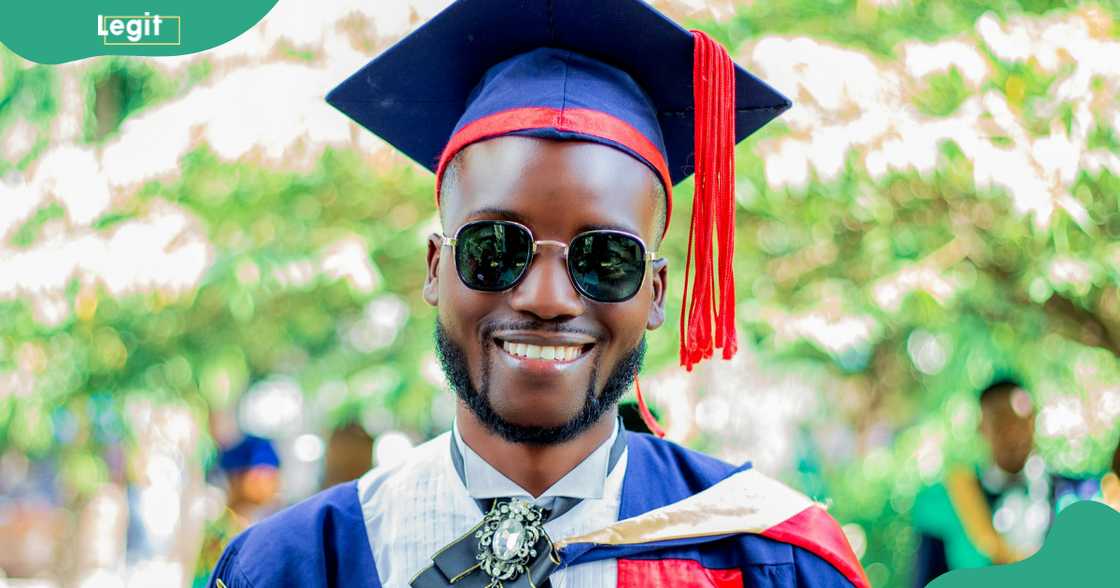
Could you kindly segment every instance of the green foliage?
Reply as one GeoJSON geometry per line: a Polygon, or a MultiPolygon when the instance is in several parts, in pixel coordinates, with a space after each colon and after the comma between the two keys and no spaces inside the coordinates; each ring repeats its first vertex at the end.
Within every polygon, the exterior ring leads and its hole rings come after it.
{"type": "Polygon", "coordinates": [[[22,224],[22,226],[9,238],[12,244],[19,247],[25,247],[30,245],[39,238],[39,234],[43,224],[49,221],[60,218],[65,214],[64,209],[56,203],[52,203],[51,205],[41,208],[35,212],[33,216],[22,224]]]}
{"type": "Polygon", "coordinates": [[[968,96],[970,92],[965,86],[965,82],[957,69],[953,68],[948,73],[931,76],[928,82],[928,87],[920,94],[915,97],[915,103],[923,113],[933,116],[947,116],[953,113],[964,101],[968,96]]]}
{"type": "MultiPolygon", "coordinates": [[[[898,45],[910,40],[936,41],[972,30],[977,19],[988,12],[1002,18],[1025,14],[1043,14],[1075,8],[1083,3],[1072,0],[1001,0],[993,2],[982,0],[902,0],[896,3],[865,0],[793,0],[786,2],[751,2],[740,7],[727,23],[693,22],[732,47],[746,39],[775,34],[805,36],[820,40],[828,40],[844,46],[862,48],[885,57],[893,56],[898,45]]],[[[1115,14],[1120,4],[1113,0],[1096,3],[1115,14]]]]}
{"type": "Polygon", "coordinates": [[[91,142],[101,140],[112,135],[126,118],[175,94],[175,89],[171,81],[164,78],[150,65],[144,62],[115,57],[96,61],[94,66],[86,71],[83,85],[87,90],[86,102],[88,106],[84,123],[84,139],[91,142]]]}
{"type": "Polygon", "coordinates": [[[29,125],[37,134],[31,149],[18,160],[0,157],[0,177],[14,170],[22,170],[46,148],[46,130],[52,118],[57,112],[56,75],[49,66],[38,65],[25,68],[20,66],[18,57],[6,51],[0,51],[0,136],[20,122],[29,125]]]}

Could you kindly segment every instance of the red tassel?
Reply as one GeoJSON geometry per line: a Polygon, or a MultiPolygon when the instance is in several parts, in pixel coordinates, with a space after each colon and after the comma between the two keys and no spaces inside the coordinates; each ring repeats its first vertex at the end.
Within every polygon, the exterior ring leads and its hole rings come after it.
{"type": "Polygon", "coordinates": [[[685,265],[685,285],[680,322],[681,339],[680,364],[690,371],[695,364],[712,356],[714,348],[721,348],[723,359],[730,359],[737,349],[735,326],[735,303],[733,269],[735,214],[734,190],[735,100],[734,65],[725,49],[703,32],[694,30],[694,58],[693,81],[695,116],[694,136],[695,150],[695,189],[688,249],[685,265]],[[688,296],[688,279],[694,264],[692,298],[688,296]],[[713,249],[713,237],[719,252],[717,267],[713,249]],[[718,302],[713,298],[718,285],[718,302]]]}
{"type": "Polygon", "coordinates": [[[659,438],[665,438],[666,432],[659,424],[645,402],[640,387],[640,383],[636,374],[635,376],[635,384],[637,401],[640,415],[643,422],[650,431],[659,438]]]}

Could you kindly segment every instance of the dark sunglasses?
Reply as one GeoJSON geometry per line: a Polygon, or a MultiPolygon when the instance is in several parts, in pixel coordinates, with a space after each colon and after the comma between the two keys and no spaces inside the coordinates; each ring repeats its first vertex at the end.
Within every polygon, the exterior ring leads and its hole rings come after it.
{"type": "Polygon", "coordinates": [[[562,248],[570,280],[578,292],[592,300],[600,302],[622,302],[631,298],[639,291],[644,279],[646,263],[657,258],[655,252],[647,252],[644,242],[635,235],[615,230],[591,230],[578,234],[567,244],[550,240],[536,240],[528,227],[512,221],[482,220],[467,223],[460,227],[453,238],[441,234],[442,244],[452,247],[458,275],[465,286],[478,291],[497,292],[513,288],[523,279],[539,247],[549,245],[562,248]]]}

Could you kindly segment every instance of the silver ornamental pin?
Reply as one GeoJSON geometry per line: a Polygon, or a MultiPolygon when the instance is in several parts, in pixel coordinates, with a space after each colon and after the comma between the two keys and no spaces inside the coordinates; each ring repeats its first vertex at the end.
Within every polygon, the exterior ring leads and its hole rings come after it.
{"type": "Polygon", "coordinates": [[[508,502],[500,502],[484,517],[480,529],[474,534],[479,540],[478,559],[482,570],[491,578],[485,588],[503,588],[503,581],[513,580],[528,571],[528,564],[538,555],[535,546],[543,534],[544,514],[540,507],[518,498],[508,502]]]}

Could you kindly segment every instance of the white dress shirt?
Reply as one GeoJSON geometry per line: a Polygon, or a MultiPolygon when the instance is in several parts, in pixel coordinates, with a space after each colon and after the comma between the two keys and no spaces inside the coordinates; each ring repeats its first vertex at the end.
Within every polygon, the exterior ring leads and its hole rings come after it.
{"type": "MultiPolygon", "coordinates": [[[[431,556],[443,547],[460,537],[480,521],[483,515],[474,500],[518,495],[548,508],[557,496],[582,498],[575,507],[543,526],[553,540],[594,531],[617,521],[621,490],[628,455],[625,451],[608,475],[610,449],[617,435],[622,434],[617,422],[612,435],[581,463],[536,498],[499,472],[461,441],[457,427],[413,449],[396,466],[375,468],[359,479],[358,492],[370,546],[383,588],[406,588],[417,573],[431,565],[431,556]],[[452,434],[456,437],[463,460],[465,485],[456,472],[450,456],[452,434]]],[[[554,572],[550,579],[554,588],[613,588],[618,580],[616,560],[608,559],[579,565],[554,572]]]]}

